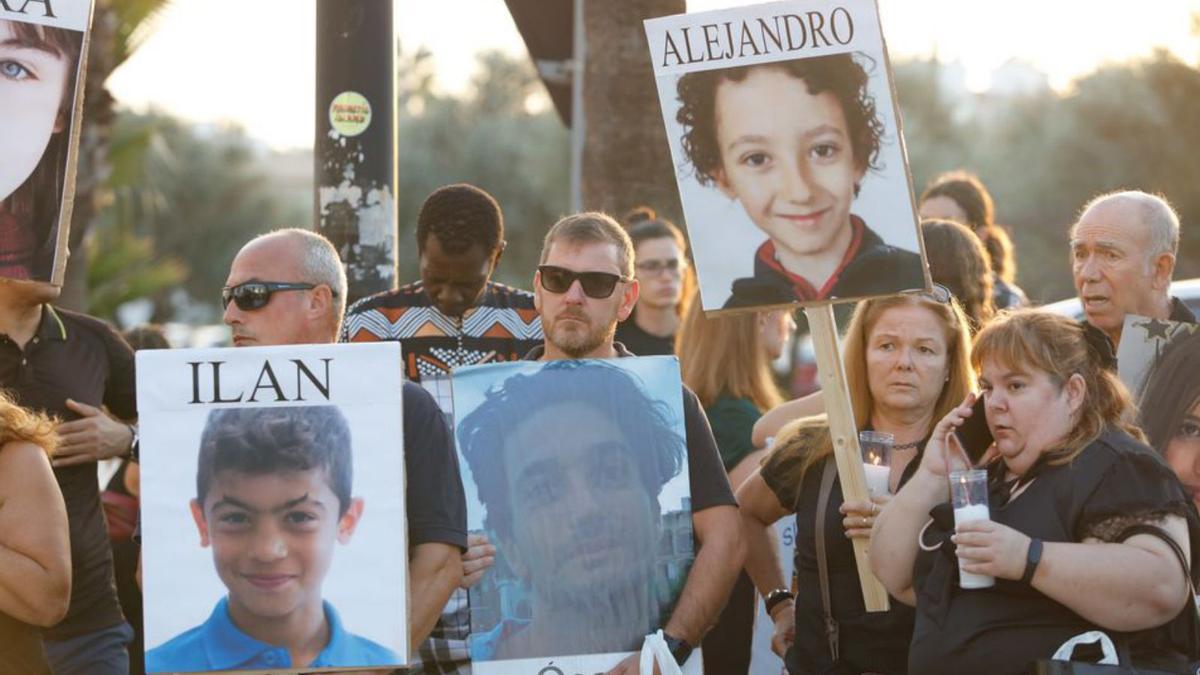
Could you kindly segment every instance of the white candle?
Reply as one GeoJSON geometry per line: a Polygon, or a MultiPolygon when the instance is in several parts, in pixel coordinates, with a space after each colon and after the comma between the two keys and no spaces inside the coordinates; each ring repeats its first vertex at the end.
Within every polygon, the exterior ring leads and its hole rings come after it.
{"type": "Polygon", "coordinates": [[[889,483],[890,467],[868,463],[864,463],[864,470],[866,477],[866,483],[870,493],[873,496],[879,496],[889,494],[889,483]]]}
{"type": "MultiPolygon", "coordinates": [[[[965,522],[981,520],[990,520],[990,514],[989,507],[985,504],[972,504],[953,509],[956,526],[965,522]]],[[[976,589],[993,587],[995,580],[993,576],[966,572],[961,569],[962,561],[960,558],[960,586],[964,589],[976,589]]]]}

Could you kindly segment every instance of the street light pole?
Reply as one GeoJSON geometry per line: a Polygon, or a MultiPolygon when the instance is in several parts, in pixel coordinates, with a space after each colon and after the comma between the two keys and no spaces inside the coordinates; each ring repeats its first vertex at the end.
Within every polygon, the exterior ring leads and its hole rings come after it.
{"type": "Polygon", "coordinates": [[[329,238],[338,250],[348,275],[348,301],[395,287],[397,276],[397,185],[395,41],[393,23],[393,0],[316,0],[316,84],[314,158],[314,219],[317,231],[329,238]]]}

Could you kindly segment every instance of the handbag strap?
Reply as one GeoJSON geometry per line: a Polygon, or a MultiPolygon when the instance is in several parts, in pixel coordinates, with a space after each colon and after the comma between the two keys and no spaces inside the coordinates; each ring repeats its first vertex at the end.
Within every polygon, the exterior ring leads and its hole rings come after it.
{"type": "Polygon", "coordinates": [[[828,565],[825,542],[825,526],[827,507],[834,479],[837,474],[836,465],[831,456],[825,459],[818,501],[815,526],[815,540],[824,625],[832,659],[835,663],[839,658],[839,626],[832,613],[828,565]]]}
{"type": "MultiPolygon", "coordinates": [[[[1196,602],[1196,589],[1186,557],[1181,547],[1167,532],[1158,526],[1143,523],[1133,525],[1123,530],[1116,538],[1116,542],[1123,542],[1136,535],[1143,534],[1153,536],[1166,543],[1174,553],[1183,570],[1188,587],[1188,601],[1185,607],[1190,607],[1195,620],[1200,622],[1200,608],[1196,602]]],[[[1200,645],[1192,645],[1193,653],[1188,656],[1193,659],[1200,658],[1200,645]]]]}

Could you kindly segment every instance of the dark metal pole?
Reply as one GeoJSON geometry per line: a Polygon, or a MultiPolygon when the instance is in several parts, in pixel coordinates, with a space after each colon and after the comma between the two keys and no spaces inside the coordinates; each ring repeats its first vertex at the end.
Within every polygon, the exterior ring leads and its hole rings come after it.
{"type": "Polygon", "coordinates": [[[314,202],[316,230],[331,240],[338,249],[347,271],[349,301],[395,287],[397,275],[395,60],[396,46],[393,27],[393,0],[316,0],[316,73],[314,202]]]}

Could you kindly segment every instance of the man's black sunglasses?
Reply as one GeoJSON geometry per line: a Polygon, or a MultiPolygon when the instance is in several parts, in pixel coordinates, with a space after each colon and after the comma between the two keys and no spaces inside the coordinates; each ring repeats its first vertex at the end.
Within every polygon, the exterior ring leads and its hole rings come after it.
{"type": "Polygon", "coordinates": [[[603,299],[611,296],[618,282],[629,282],[629,278],[617,274],[596,271],[578,272],[556,266],[542,265],[537,268],[540,274],[540,283],[545,290],[557,294],[566,293],[577,279],[580,283],[583,291],[588,297],[596,299],[603,299]]]}
{"type": "MultiPolygon", "coordinates": [[[[221,293],[222,307],[226,309],[231,302],[235,303],[240,310],[249,311],[260,309],[268,304],[273,293],[280,291],[309,290],[316,288],[319,284],[313,284],[298,282],[261,282],[253,281],[244,283],[231,287],[224,287],[221,293]]],[[[337,297],[337,293],[331,289],[332,296],[337,297]]]]}

